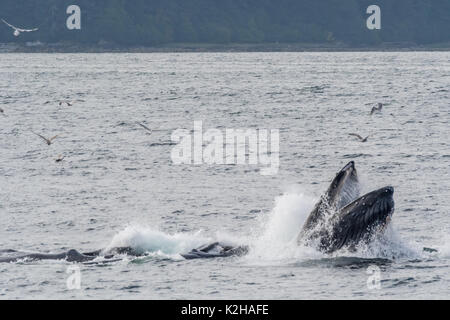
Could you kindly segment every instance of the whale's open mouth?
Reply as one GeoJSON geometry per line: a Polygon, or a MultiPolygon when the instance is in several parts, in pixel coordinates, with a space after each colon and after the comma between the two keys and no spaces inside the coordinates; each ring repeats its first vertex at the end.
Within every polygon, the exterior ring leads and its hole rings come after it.
{"type": "Polygon", "coordinates": [[[356,170],[354,161],[351,161],[343,167],[335,176],[325,194],[321,196],[319,201],[305,222],[298,236],[298,242],[302,242],[306,235],[309,234],[323,223],[327,211],[336,211],[343,207],[358,197],[360,190],[357,172],[356,170]]]}
{"type": "Polygon", "coordinates": [[[328,192],[329,196],[330,204],[337,209],[339,209],[345,206],[358,197],[360,190],[358,177],[357,172],[354,161],[351,161],[341,170],[338,173],[332,183],[328,192]]]}
{"type": "Polygon", "coordinates": [[[340,170],[332,181],[326,193],[322,196],[308,217],[301,230],[298,237],[298,242],[305,244],[318,244],[320,250],[329,253],[340,249],[344,247],[351,247],[361,241],[370,240],[374,234],[378,234],[386,229],[390,222],[394,209],[394,188],[389,186],[373,191],[359,198],[360,190],[357,173],[355,168],[355,164],[352,160],[340,170]]]}

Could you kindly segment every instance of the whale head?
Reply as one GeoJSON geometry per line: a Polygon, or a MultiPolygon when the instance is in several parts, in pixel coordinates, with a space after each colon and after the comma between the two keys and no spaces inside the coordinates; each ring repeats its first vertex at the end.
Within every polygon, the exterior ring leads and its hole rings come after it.
{"type": "Polygon", "coordinates": [[[370,241],[375,235],[384,230],[391,220],[394,210],[394,201],[393,197],[394,191],[394,187],[388,186],[383,188],[373,191],[355,200],[340,210],[341,212],[332,223],[333,225],[330,234],[322,239],[321,247],[324,251],[331,252],[338,250],[344,247],[352,247],[362,241],[370,241]]]}

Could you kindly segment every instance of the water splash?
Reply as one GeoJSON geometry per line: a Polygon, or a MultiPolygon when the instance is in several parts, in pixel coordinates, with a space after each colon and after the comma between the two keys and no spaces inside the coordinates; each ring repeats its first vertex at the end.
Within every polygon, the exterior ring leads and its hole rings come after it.
{"type": "Polygon", "coordinates": [[[122,247],[130,247],[139,252],[144,253],[157,253],[158,255],[177,256],[181,253],[186,252],[205,243],[212,242],[211,238],[203,236],[201,231],[193,233],[183,233],[169,234],[148,227],[138,226],[128,226],[122,231],[115,235],[108,247],[105,249],[107,251],[113,248],[122,247]]]}
{"type": "Polygon", "coordinates": [[[445,234],[440,238],[442,239],[442,243],[436,247],[436,248],[438,255],[444,258],[450,258],[450,236],[449,234],[445,234]]]}
{"type": "Polygon", "coordinates": [[[302,247],[297,244],[297,238],[301,228],[317,200],[309,196],[297,188],[280,196],[275,199],[275,206],[271,212],[260,220],[259,232],[255,232],[255,236],[249,239],[250,247],[250,251],[247,257],[247,261],[285,261],[307,256],[317,256],[317,252],[311,248],[302,247]]]}
{"type": "MultiPolygon", "coordinates": [[[[298,245],[297,238],[300,230],[317,200],[304,192],[297,187],[276,198],[273,210],[265,216],[261,216],[257,224],[250,229],[249,235],[240,236],[236,235],[219,233],[213,236],[206,236],[200,231],[193,233],[184,233],[168,234],[161,231],[139,226],[129,226],[114,237],[107,249],[118,247],[131,247],[138,251],[148,253],[152,256],[159,256],[175,258],[179,258],[181,253],[185,253],[199,246],[216,241],[232,245],[244,244],[250,247],[249,253],[243,258],[245,262],[253,264],[268,263],[291,263],[301,260],[344,257],[355,257],[367,259],[414,259],[423,257],[422,249],[402,240],[392,223],[387,227],[384,233],[368,244],[362,243],[357,246],[355,251],[344,249],[339,250],[331,255],[327,255],[317,250],[312,246],[298,245]]],[[[441,250],[448,253],[448,245],[441,250]]]]}
{"type": "Polygon", "coordinates": [[[366,243],[362,242],[356,246],[356,251],[350,251],[347,249],[340,250],[334,253],[333,256],[350,256],[368,259],[387,259],[391,260],[406,259],[418,259],[423,258],[422,248],[417,245],[414,245],[402,239],[396,230],[395,225],[391,222],[387,227],[383,234],[381,234],[373,239],[370,243],[366,243]]]}

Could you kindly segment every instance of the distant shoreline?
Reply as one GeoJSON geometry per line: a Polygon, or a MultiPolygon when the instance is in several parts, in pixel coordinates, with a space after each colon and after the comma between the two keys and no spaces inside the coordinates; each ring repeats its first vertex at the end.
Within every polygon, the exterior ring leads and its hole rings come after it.
{"type": "Polygon", "coordinates": [[[209,52],[316,52],[403,52],[426,51],[450,51],[450,43],[437,44],[431,45],[417,45],[413,43],[385,43],[375,46],[350,46],[342,43],[330,44],[288,43],[235,44],[220,44],[186,43],[166,44],[166,45],[147,47],[133,47],[121,46],[110,43],[100,43],[97,45],[92,45],[72,43],[48,43],[33,42],[29,43],[0,43],[0,53],[158,53],[209,52]]]}

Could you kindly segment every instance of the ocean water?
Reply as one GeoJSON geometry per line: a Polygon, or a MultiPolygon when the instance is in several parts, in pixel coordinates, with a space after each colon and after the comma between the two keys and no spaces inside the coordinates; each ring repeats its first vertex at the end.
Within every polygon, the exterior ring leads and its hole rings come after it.
{"type": "Polygon", "coordinates": [[[34,252],[59,252],[73,248],[82,251],[125,245],[144,250],[149,255],[138,258],[124,256],[118,261],[93,264],[74,264],[63,261],[27,261],[0,264],[0,299],[241,299],[450,299],[450,138],[450,52],[353,53],[184,53],[126,54],[0,54],[0,123],[0,250],[12,249],[34,252]],[[394,186],[396,207],[392,223],[381,240],[355,252],[337,252],[329,257],[311,248],[296,246],[295,238],[309,212],[338,170],[350,160],[355,160],[364,192],[388,185],[394,186]],[[170,136],[177,129],[194,130],[194,121],[202,121],[203,129],[279,129],[279,168],[275,175],[261,175],[262,165],[174,164],[171,156],[174,146],[170,136]],[[200,260],[184,260],[179,254],[214,240],[251,246],[247,256],[200,260]],[[67,285],[75,267],[80,275],[80,290],[67,285]],[[50,137],[59,135],[49,147],[31,131],[50,137]],[[378,102],[384,103],[383,112],[370,116],[371,107],[378,102]],[[370,136],[365,144],[348,134],[353,132],[370,136]],[[151,135],[135,123],[140,121],[154,130],[151,135]],[[59,105],[59,100],[75,100],[72,106],[59,105]],[[380,286],[371,286],[374,274],[380,286]],[[54,162],[59,155],[66,156],[62,162],[54,162]]]}

